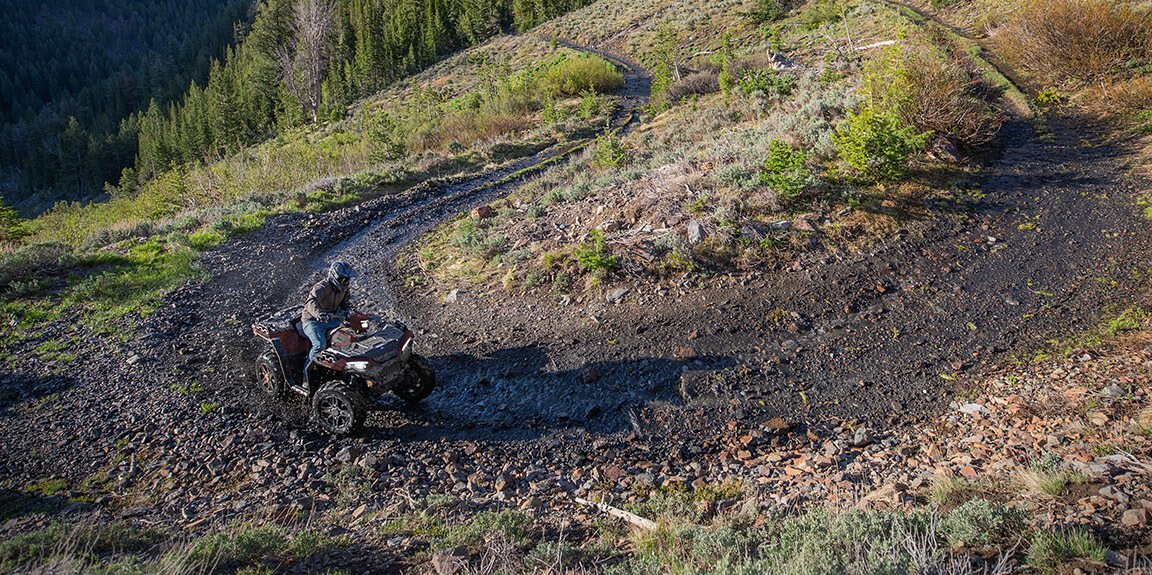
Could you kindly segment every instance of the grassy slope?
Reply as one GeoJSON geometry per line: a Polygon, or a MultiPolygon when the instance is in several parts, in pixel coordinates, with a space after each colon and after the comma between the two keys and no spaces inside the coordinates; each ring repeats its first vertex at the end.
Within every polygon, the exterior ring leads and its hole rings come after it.
{"type": "Polygon", "coordinates": [[[621,162],[602,161],[610,141],[589,149],[583,157],[531,183],[497,206],[497,218],[480,222],[458,220],[431,237],[420,251],[424,266],[439,281],[498,282],[508,289],[580,291],[616,277],[659,276],[697,270],[726,270],[777,265],[794,257],[808,242],[800,217],[819,218],[837,249],[850,249],[909,224],[887,214],[880,204],[893,201],[915,204],[929,195],[944,193],[951,166],[923,164],[919,178],[889,186],[856,185],[839,174],[833,129],[858,102],[854,94],[862,71],[854,55],[866,60],[883,52],[879,48],[853,53],[848,45],[863,46],[923,33],[895,8],[871,2],[809,2],[777,24],[760,26],[747,17],[751,3],[663,2],[634,8],[627,2],[602,1],[540,28],[540,32],[613,48],[656,69],[661,31],[675,35],[676,59],[684,78],[698,71],[715,79],[724,33],[732,40],[734,75],[759,73],[792,86],[784,93],[736,87],[727,95],[716,92],[688,95],[621,141],[621,162]],[[783,197],[763,183],[764,162],[775,139],[805,150],[815,183],[795,197],[783,197]],[[595,250],[589,233],[596,228],[607,230],[604,251],[613,266],[592,266],[578,262],[580,251],[595,250]],[[687,225],[694,219],[709,237],[699,245],[688,245],[687,225]],[[774,51],[790,55],[777,73],[765,54],[774,51]],[[491,242],[471,241],[476,237],[502,239],[507,250],[491,249],[491,242]],[[795,222],[792,231],[780,231],[777,222],[795,222]],[[590,20],[602,23],[590,29],[582,23],[590,20]]]}

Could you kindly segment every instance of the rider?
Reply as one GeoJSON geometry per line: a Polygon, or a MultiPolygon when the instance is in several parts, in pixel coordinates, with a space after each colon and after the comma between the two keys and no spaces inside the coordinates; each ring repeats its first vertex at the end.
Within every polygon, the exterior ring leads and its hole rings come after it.
{"type": "Polygon", "coordinates": [[[351,308],[350,280],[357,276],[351,265],[343,261],[337,261],[331,264],[326,278],[313,286],[305,303],[302,314],[302,329],[312,343],[304,369],[304,382],[308,381],[308,368],[314,356],[327,347],[329,331],[339,326],[351,308]]]}

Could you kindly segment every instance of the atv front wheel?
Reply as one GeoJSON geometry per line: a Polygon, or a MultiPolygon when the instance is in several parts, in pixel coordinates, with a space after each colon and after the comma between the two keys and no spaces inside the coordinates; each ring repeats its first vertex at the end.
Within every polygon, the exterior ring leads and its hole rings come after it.
{"type": "Polygon", "coordinates": [[[324,384],[315,394],[312,403],[312,412],[313,418],[320,427],[330,433],[338,435],[345,435],[357,432],[362,428],[367,416],[367,406],[364,397],[345,382],[335,381],[324,384]]]}
{"type": "Polygon", "coordinates": [[[257,383],[270,397],[279,398],[284,396],[286,392],[286,384],[283,372],[279,364],[278,357],[274,351],[268,350],[259,357],[256,362],[257,383]]]}
{"type": "Polygon", "coordinates": [[[408,378],[393,390],[396,395],[410,403],[416,403],[427,397],[436,386],[435,372],[425,357],[414,353],[409,360],[409,365],[413,376],[408,378]]]}

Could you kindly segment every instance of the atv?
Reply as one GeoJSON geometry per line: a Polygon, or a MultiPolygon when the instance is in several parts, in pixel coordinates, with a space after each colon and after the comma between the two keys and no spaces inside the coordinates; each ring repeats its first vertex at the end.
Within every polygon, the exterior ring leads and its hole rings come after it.
{"type": "Polygon", "coordinates": [[[312,344],[302,330],[301,316],[302,306],[293,306],[276,312],[252,325],[253,334],[267,342],[269,347],[255,360],[258,385],[272,397],[282,398],[294,392],[310,401],[312,419],[325,431],[339,435],[355,433],[361,429],[367,417],[368,405],[389,391],[411,403],[419,402],[429,395],[436,386],[435,372],[425,358],[413,352],[413,332],[400,322],[387,322],[359,312],[348,314],[340,326],[329,331],[329,347],[315,355],[304,378],[303,370],[312,344]]]}

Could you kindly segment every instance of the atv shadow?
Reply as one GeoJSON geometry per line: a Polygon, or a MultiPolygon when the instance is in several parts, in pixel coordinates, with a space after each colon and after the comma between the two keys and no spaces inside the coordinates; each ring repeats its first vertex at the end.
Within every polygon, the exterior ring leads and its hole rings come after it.
{"type": "Polygon", "coordinates": [[[29,404],[50,401],[58,395],[75,387],[78,383],[74,378],[63,376],[38,376],[16,373],[0,378],[0,417],[9,416],[12,409],[22,404],[29,404]]]}
{"type": "Polygon", "coordinates": [[[73,504],[65,497],[57,495],[49,496],[6,488],[0,488],[0,521],[7,521],[35,515],[52,515],[73,504]]]}
{"type": "MultiPolygon", "coordinates": [[[[380,432],[392,435],[425,435],[434,427],[443,439],[458,435],[474,438],[479,429],[510,436],[536,435],[550,429],[577,427],[600,433],[611,433],[630,429],[630,409],[652,403],[682,404],[679,389],[680,375],[686,371],[714,370],[735,366],[735,359],[720,357],[700,357],[688,359],[649,358],[591,362],[567,369],[558,368],[556,360],[540,345],[501,349],[486,356],[459,354],[429,358],[437,372],[439,387],[421,404],[403,410],[413,420],[399,428],[382,430],[369,422],[368,435],[380,432]]],[[[566,363],[578,363],[579,358],[568,357],[566,363]]]]}

